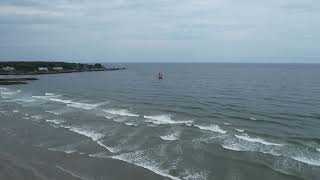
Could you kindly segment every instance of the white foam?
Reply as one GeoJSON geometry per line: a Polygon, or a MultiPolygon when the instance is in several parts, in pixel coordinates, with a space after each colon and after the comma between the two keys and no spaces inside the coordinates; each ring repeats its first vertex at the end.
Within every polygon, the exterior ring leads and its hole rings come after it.
{"type": "Polygon", "coordinates": [[[107,110],[102,110],[105,112],[111,114],[123,116],[138,117],[140,116],[136,114],[134,114],[132,113],[127,110],[123,109],[117,109],[119,110],[113,109],[109,109],[107,110]]]}
{"type": "Polygon", "coordinates": [[[252,120],[256,120],[256,118],[251,117],[248,119],[252,120]]]}
{"type": "Polygon", "coordinates": [[[13,110],[12,112],[16,113],[20,112],[20,110],[13,110]]]}
{"type": "Polygon", "coordinates": [[[253,138],[247,135],[248,134],[244,134],[242,135],[235,135],[235,137],[236,137],[243,140],[250,142],[258,143],[266,145],[281,146],[285,146],[282,144],[272,143],[265,140],[261,138],[253,138]]]}
{"type": "Polygon", "coordinates": [[[234,151],[245,151],[258,152],[266,154],[269,154],[275,156],[281,156],[281,155],[276,149],[272,148],[266,148],[259,146],[261,145],[255,144],[241,143],[232,139],[227,139],[221,146],[225,149],[226,149],[234,151]]]}
{"type": "Polygon", "coordinates": [[[22,92],[21,90],[16,90],[2,89],[2,91],[0,91],[0,95],[3,95],[10,96],[18,94],[22,92]]]}
{"type": "Polygon", "coordinates": [[[68,103],[67,106],[71,107],[84,109],[87,110],[91,110],[96,108],[102,105],[104,103],[94,104],[83,103],[77,102],[71,102],[73,103],[68,103]]]}
{"type": "Polygon", "coordinates": [[[32,98],[41,99],[47,99],[47,100],[51,97],[45,96],[31,96],[32,98]]]}
{"type": "Polygon", "coordinates": [[[52,111],[46,110],[48,111],[44,111],[55,115],[60,115],[62,114],[54,111],[52,111]]]}
{"type": "Polygon", "coordinates": [[[78,127],[65,126],[61,126],[68,129],[69,129],[69,130],[79,134],[82,135],[83,135],[90,138],[94,141],[96,141],[104,137],[104,135],[100,133],[98,133],[91,129],[86,127],[82,128],[78,127]]]}
{"type": "Polygon", "coordinates": [[[0,91],[0,97],[4,99],[6,99],[10,98],[15,95],[20,93],[22,91],[20,90],[12,90],[5,88],[1,90],[0,91]]]}
{"type": "Polygon", "coordinates": [[[64,120],[54,119],[52,120],[45,120],[48,122],[53,123],[57,125],[61,124],[65,122],[64,120]]]}
{"type": "Polygon", "coordinates": [[[162,170],[155,166],[152,161],[150,161],[146,160],[142,157],[141,152],[136,152],[132,154],[131,153],[127,154],[124,154],[113,156],[110,158],[120,160],[125,162],[133,164],[137,166],[142,167],[151,171],[159,175],[175,180],[181,180],[180,178],[172,176],[173,175],[167,174],[169,173],[165,170],[162,170]],[[136,156],[137,155],[139,156],[136,156]]]}
{"type": "Polygon", "coordinates": [[[237,146],[239,145],[235,143],[233,144],[221,145],[223,148],[234,151],[244,151],[241,147],[237,146]]]}
{"type": "Polygon", "coordinates": [[[161,139],[168,141],[174,141],[179,139],[181,133],[179,132],[175,132],[175,133],[164,136],[160,136],[161,139]]]}
{"type": "Polygon", "coordinates": [[[32,115],[31,118],[38,120],[42,119],[43,117],[40,115],[32,115]]]}
{"type": "Polygon", "coordinates": [[[103,152],[100,153],[92,154],[87,155],[90,157],[103,158],[112,158],[108,155],[107,155],[103,152]]]}
{"type": "Polygon", "coordinates": [[[14,99],[14,101],[21,101],[27,103],[37,102],[36,101],[36,100],[32,98],[28,97],[24,97],[26,98],[22,98],[14,99]]]}
{"type": "Polygon", "coordinates": [[[43,99],[55,102],[57,102],[65,104],[70,107],[79,108],[87,110],[91,110],[96,108],[100,106],[106,104],[104,103],[93,104],[77,102],[70,100],[66,100],[57,98],[58,95],[54,97],[52,96],[33,96],[31,97],[43,99]]]}
{"type": "Polygon", "coordinates": [[[127,122],[123,124],[126,124],[124,125],[133,126],[137,126],[137,125],[131,122],[127,122]]]}
{"type": "Polygon", "coordinates": [[[53,93],[45,93],[45,96],[60,96],[53,93]]]}
{"type": "Polygon", "coordinates": [[[299,156],[292,156],[293,159],[304,163],[307,164],[315,166],[320,166],[320,159],[308,158],[309,157],[299,156]]]}
{"type": "Polygon", "coordinates": [[[145,119],[147,119],[146,122],[150,122],[156,124],[191,124],[194,122],[190,120],[188,121],[176,121],[171,119],[170,115],[165,115],[165,114],[163,115],[148,116],[144,116],[145,119]]]}
{"type": "Polygon", "coordinates": [[[49,125],[55,128],[59,128],[60,126],[55,124],[51,124],[49,125]]]}
{"type": "Polygon", "coordinates": [[[227,133],[228,132],[224,130],[219,127],[219,126],[212,124],[213,125],[206,126],[194,125],[200,129],[210,131],[217,132],[223,134],[227,133]]]}
{"type": "Polygon", "coordinates": [[[234,129],[239,132],[244,132],[246,130],[238,129],[234,129]]]}
{"type": "Polygon", "coordinates": [[[186,175],[186,176],[182,178],[185,180],[204,180],[208,179],[208,172],[203,171],[197,172],[192,172],[193,171],[195,170],[191,170],[191,171],[190,173],[190,171],[185,173],[186,175]]]}
{"type": "Polygon", "coordinates": [[[100,114],[96,114],[96,115],[105,117],[107,119],[111,119],[115,117],[112,115],[100,114]]]}
{"type": "Polygon", "coordinates": [[[77,150],[66,150],[59,148],[48,148],[48,150],[53,151],[63,152],[67,154],[71,154],[72,153],[77,152],[77,150]]]}
{"type": "Polygon", "coordinates": [[[8,91],[9,89],[8,88],[0,87],[0,91],[8,91]]]}
{"type": "Polygon", "coordinates": [[[106,149],[112,153],[116,153],[120,151],[115,148],[109,147],[105,145],[100,141],[97,141],[97,145],[98,144],[106,149]]]}
{"type": "Polygon", "coordinates": [[[121,116],[123,117],[114,118],[113,121],[115,122],[119,122],[117,123],[121,122],[119,123],[126,121],[127,119],[128,118],[121,116]]]}
{"type": "Polygon", "coordinates": [[[320,148],[316,148],[316,151],[320,152],[320,148]]]}

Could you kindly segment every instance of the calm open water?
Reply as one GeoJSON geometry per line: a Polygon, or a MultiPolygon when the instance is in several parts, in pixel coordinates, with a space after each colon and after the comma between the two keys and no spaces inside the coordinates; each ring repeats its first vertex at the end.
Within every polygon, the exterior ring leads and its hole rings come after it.
{"type": "MultiPolygon", "coordinates": [[[[215,179],[220,180],[293,179],[320,179],[320,64],[307,64],[121,64],[129,69],[122,71],[75,73],[71,74],[41,75],[39,80],[26,85],[0,87],[0,127],[4,116],[24,122],[42,124],[51,128],[53,133],[30,136],[29,142],[48,151],[60,151],[70,154],[77,153],[94,158],[112,158],[142,167],[166,178],[173,179],[208,180],[215,179]],[[65,131],[70,132],[68,136],[56,139],[56,135],[65,131]],[[157,80],[157,72],[163,72],[164,80],[157,80]]],[[[92,177],[89,169],[78,172],[86,177],[92,177]]],[[[119,173],[126,173],[124,169],[118,169],[119,173]]],[[[20,131],[22,127],[12,130],[20,131]]]]}

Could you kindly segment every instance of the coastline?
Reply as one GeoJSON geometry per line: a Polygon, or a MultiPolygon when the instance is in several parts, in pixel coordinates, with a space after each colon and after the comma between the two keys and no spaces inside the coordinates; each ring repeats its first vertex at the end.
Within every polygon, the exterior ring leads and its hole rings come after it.
{"type": "MultiPolygon", "coordinates": [[[[22,62],[0,62],[0,76],[26,76],[41,75],[56,74],[75,73],[88,72],[113,71],[124,70],[127,68],[121,67],[113,68],[104,66],[98,63],[94,64],[67,63],[63,62],[42,62],[38,61],[28,62],[20,61],[22,62]]],[[[39,80],[36,78],[21,78],[15,77],[11,78],[5,77],[4,78],[0,77],[0,85],[11,85],[28,84],[28,80],[29,81],[39,80]]]]}
{"type": "Polygon", "coordinates": [[[25,72],[21,72],[17,71],[13,72],[0,72],[0,75],[35,75],[52,74],[57,74],[72,73],[87,72],[104,71],[111,71],[124,70],[127,68],[106,68],[104,69],[96,69],[78,70],[72,70],[54,71],[41,71],[25,72]]]}

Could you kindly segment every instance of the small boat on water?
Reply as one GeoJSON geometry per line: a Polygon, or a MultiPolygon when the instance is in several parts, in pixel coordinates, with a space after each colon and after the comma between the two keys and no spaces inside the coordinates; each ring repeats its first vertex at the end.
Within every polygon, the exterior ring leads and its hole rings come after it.
{"type": "Polygon", "coordinates": [[[159,72],[158,77],[158,79],[163,79],[162,73],[159,72]]]}

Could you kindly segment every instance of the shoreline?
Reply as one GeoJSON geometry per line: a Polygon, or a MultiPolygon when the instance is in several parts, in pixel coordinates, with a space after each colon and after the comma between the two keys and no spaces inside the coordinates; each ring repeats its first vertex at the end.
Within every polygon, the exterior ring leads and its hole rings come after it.
{"type": "Polygon", "coordinates": [[[44,71],[26,72],[17,72],[19,71],[13,72],[0,72],[0,75],[5,75],[3,76],[10,75],[35,75],[52,74],[57,74],[72,73],[89,72],[109,71],[111,71],[125,70],[127,68],[108,68],[104,69],[97,69],[79,70],[72,70],[54,71],[44,71]]]}
{"type": "MultiPolygon", "coordinates": [[[[42,132],[52,132],[51,125],[41,125],[37,123],[32,123],[19,119],[10,120],[6,117],[4,117],[6,125],[0,128],[0,140],[2,144],[0,148],[0,169],[1,167],[0,179],[12,180],[21,179],[47,180],[51,179],[68,180],[95,179],[117,179],[121,180],[132,179],[138,179],[145,180],[149,179],[160,180],[170,180],[170,178],[162,176],[148,169],[136,165],[112,158],[104,158],[92,157],[85,153],[75,152],[70,154],[60,151],[53,151],[44,146],[38,146],[37,141],[33,141],[28,138],[42,132]],[[21,123],[26,130],[19,131],[21,123]]],[[[60,129],[61,134],[69,135],[69,132],[62,129],[60,129]]],[[[78,138],[83,140],[81,136],[75,136],[78,138]]],[[[100,152],[98,149],[96,153],[100,152]]]]}
{"type": "MultiPolygon", "coordinates": [[[[0,72],[0,76],[18,76],[38,75],[57,74],[77,73],[86,72],[94,72],[109,71],[113,71],[124,70],[128,68],[101,68],[99,69],[92,69],[76,70],[72,70],[52,71],[41,71],[23,72],[19,71],[5,72],[0,72]]],[[[28,84],[28,81],[33,81],[38,80],[38,78],[28,77],[22,78],[13,77],[15,78],[2,78],[0,77],[0,85],[15,85],[28,84]]]]}

